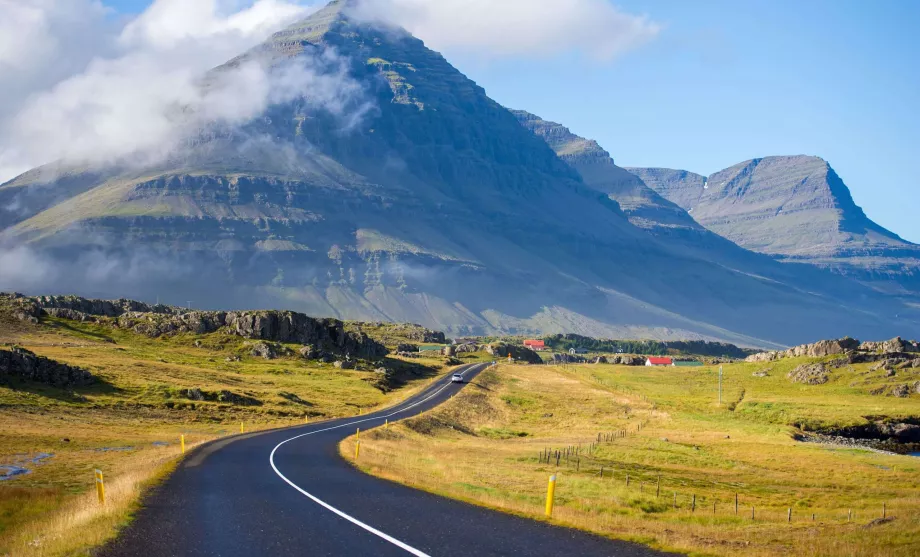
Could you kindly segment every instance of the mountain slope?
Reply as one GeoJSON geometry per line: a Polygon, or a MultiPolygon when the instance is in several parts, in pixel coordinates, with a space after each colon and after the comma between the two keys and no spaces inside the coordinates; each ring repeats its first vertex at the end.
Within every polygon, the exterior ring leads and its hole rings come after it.
{"type": "Polygon", "coordinates": [[[634,175],[616,165],[612,157],[596,141],[579,137],[560,124],[546,120],[525,111],[511,110],[523,126],[545,141],[561,159],[571,166],[588,186],[606,194],[618,203],[634,225],[645,228],[666,227],[678,227],[697,230],[702,228],[685,211],[650,188],[634,175]]]}
{"type": "Polygon", "coordinates": [[[849,292],[760,275],[755,266],[726,267],[631,223],[621,207],[587,183],[546,144],[439,55],[404,31],[358,19],[344,1],[336,3],[274,35],[264,44],[212,71],[207,80],[210,87],[243,65],[257,63],[277,74],[305,64],[332,77],[344,72],[357,90],[332,107],[314,102],[321,90],[306,89],[297,99],[277,103],[244,127],[204,129],[181,153],[162,163],[68,172],[68,180],[40,186],[60,201],[25,213],[3,232],[5,242],[40,252],[47,269],[65,269],[65,279],[52,286],[40,283],[44,275],[4,287],[76,290],[89,295],[164,297],[177,304],[192,299],[197,307],[280,307],[348,319],[410,321],[457,333],[531,332],[582,332],[602,336],[627,331],[655,338],[706,338],[748,345],[783,344],[845,334],[880,336],[911,333],[917,326],[901,304],[865,291],[849,292]]]}
{"type": "Polygon", "coordinates": [[[690,173],[660,169],[629,169],[654,189],[689,211],[700,224],[744,247],[785,261],[809,263],[869,282],[881,289],[897,292],[920,291],[920,247],[906,241],[872,221],[854,201],[847,187],[826,161],[816,157],[792,156],[756,159],[739,164],[719,172],[706,179],[690,173]]]}

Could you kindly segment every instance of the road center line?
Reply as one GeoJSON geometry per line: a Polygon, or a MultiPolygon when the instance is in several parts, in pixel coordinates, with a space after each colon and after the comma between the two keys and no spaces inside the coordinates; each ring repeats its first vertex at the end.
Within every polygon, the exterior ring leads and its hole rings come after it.
{"type": "MultiPolygon", "coordinates": [[[[404,408],[394,410],[389,414],[357,420],[342,424],[301,434],[281,442],[272,451],[269,458],[270,465],[276,474],[293,488],[319,505],[354,524],[417,557],[430,557],[429,555],[393,537],[388,535],[328,504],[295,484],[280,472],[274,461],[275,452],[285,444],[298,439],[319,433],[351,426],[365,422],[388,418],[405,412],[434,398],[452,384],[449,378],[447,383],[430,395],[404,408]]],[[[476,365],[472,365],[459,374],[461,375],[476,367],[476,365]]]]}

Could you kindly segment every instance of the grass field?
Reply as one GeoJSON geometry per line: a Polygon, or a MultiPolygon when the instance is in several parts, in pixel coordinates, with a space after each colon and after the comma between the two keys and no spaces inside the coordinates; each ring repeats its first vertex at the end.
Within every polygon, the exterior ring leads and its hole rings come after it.
{"type": "Polygon", "coordinates": [[[0,481],[0,555],[80,555],[109,538],[128,521],[143,489],[168,473],[180,457],[179,436],[185,434],[187,447],[239,431],[241,422],[247,431],[288,426],[313,420],[355,415],[405,398],[445,370],[442,357],[411,360],[387,358],[383,365],[400,372],[395,390],[380,389],[370,361],[354,370],[337,369],[331,364],[291,357],[269,360],[251,356],[245,339],[221,333],[153,338],[99,325],[49,318],[35,327],[0,314],[0,344],[15,344],[58,361],[86,368],[101,380],[98,385],[69,392],[46,386],[16,382],[0,387],[0,474],[6,464],[28,469],[28,473],[0,481]],[[95,499],[93,470],[99,469],[105,474],[107,499],[104,509],[95,499]],[[200,390],[207,400],[193,400],[188,389],[200,390]],[[222,392],[232,393],[232,398],[217,396],[222,392]]]}
{"type": "MultiPolygon", "coordinates": [[[[766,364],[734,364],[724,366],[723,403],[718,404],[718,368],[635,368],[601,365],[559,367],[502,365],[485,373],[450,402],[422,416],[363,435],[359,467],[370,473],[470,502],[542,519],[548,477],[558,473],[553,522],[669,549],[701,555],[821,555],[909,556],[920,552],[920,459],[865,450],[796,442],[793,437],[799,426],[815,428],[865,423],[867,416],[920,417],[920,397],[896,398],[869,394],[893,379],[862,364],[834,371],[830,382],[815,386],[792,383],[785,374],[806,360],[785,360],[766,364]],[[555,450],[568,447],[578,451],[556,466],[555,450]],[[540,458],[547,449],[554,451],[549,463],[540,458]],[[766,378],[752,375],[767,370],[766,378]]],[[[353,439],[341,445],[344,458],[353,458],[353,439]]],[[[916,370],[903,370],[896,380],[915,380],[916,370]]]]}

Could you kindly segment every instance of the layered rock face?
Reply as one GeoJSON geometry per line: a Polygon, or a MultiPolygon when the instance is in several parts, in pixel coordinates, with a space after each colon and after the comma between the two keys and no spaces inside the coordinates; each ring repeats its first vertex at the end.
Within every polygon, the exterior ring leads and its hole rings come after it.
{"type": "Polygon", "coordinates": [[[825,160],[809,156],[784,156],[754,159],[718,172],[707,178],[684,171],[661,169],[629,169],[637,176],[662,195],[687,210],[698,223],[747,249],[775,257],[783,261],[809,263],[844,275],[871,282],[878,288],[895,294],[920,291],[920,246],[906,241],[872,221],[854,201],[848,188],[825,160]]]}
{"type": "Polygon", "coordinates": [[[55,361],[35,354],[23,348],[13,347],[9,350],[0,349],[0,381],[7,384],[11,378],[40,383],[64,389],[88,386],[97,382],[96,377],[86,370],[60,363],[55,361]]]}
{"type": "MultiPolygon", "coordinates": [[[[842,285],[765,268],[751,252],[713,259],[704,244],[672,241],[659,231],[690,231],[690,227],[635,227],[616,203],[596,189],[616,167],[599,154],[581,175],[478,86],[405,31],[358,19],[345,2],[335,2],[208,74],[207,87],[218,87],[223,76],[246,64],[258,64],[274,77],[304,67],[341,86],[339,102],[321,104],[322,88],[307,86],[296,99],[275,104],[254,120],[237,127],[207,126],[173,157],[141,168],[116,165],[97,170],[51,168],[32,172],[0,187],[0,199],[19,199],[24,205],[13,221],[2,221],[0,244],[24,246],[39,253],[66,278],[41,290],[148,299],[166,296],[176,305],[192,299],[201,308],[282,307],[313,315],[360,321],[410,322],[456,334],[589,332],[593,336],[613,336],[625,324],[659,339],[701,338],[762,347],[842,334],[890,336],[920,323],[903,303],[877,297],[857,284],[842,285]],[[38,190],[48,202],[30,204],[38,190]],[[109,274],[86,270],[113,269],[109,274]]],[[[163,321],[164,327],[210,328],[221,323],[219,315],[163,321]]],[[[146,317],[132,324],[158,332],[161,320],[146,317]]],[[[648,217],[641,202],[630,217],[665,223],[665,217],[648,217]]],[[[286,316],[268,326],[284,332],[286,316]]],[[[639,182],[621,174],[635,189],[639,182]]]]}

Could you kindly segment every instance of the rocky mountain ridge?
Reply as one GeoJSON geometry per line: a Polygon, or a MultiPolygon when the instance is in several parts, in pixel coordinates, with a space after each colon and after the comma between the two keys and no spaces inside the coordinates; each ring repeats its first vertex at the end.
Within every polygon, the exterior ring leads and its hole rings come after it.
{"type": "Polygon", "coordinates": [[[785,262],[807,263],[872,284],[876,288],[896,295],[920,291],[920,246],[906,241],[872,221],[854,201],[848,188],[827,162],[817,157],[805,156],[775,156],[750,160],[705,177],[681,170],[632,168],[628,169],[660,194],[688,211],[697,222],[716,233],[747,249],[769,255],[785,262]]]}

